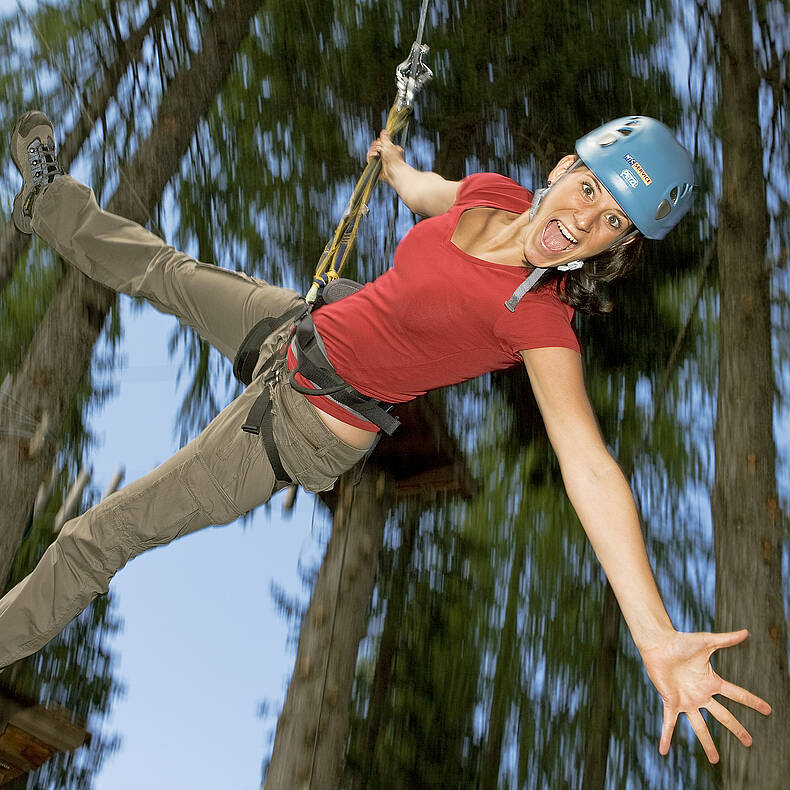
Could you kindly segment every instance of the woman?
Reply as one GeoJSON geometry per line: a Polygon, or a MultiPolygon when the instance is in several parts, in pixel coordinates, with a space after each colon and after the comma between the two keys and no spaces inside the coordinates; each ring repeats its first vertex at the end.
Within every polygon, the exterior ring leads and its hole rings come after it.
{"type": "MultiPolygon", "coordinates": [[[[570,497],[616,595],[649,675],[664,699],[665,712],[660,751],[666,754],[678,714],[685,711],[711,762],[719,757],[699,710],[705,708],[747,746],[752,737],[712,695],[721,694],[768,715],[770,707],[760,698],[719,678],[708,663],[712,651],[745,640],[747,631],[724,634],[682,634],[674,630],[652,577],[631,491],[601,439],[585,390],[578,344],[570,325],[574,307],[602,309],[595,283],[621,274],[634,266],[643,235],[661,239],[688,209],[692,179],[690,158],[661,123],[636,116],[609,123],[577,141],[577,156],[563,157],[550,174],[549,187],[536,198],[509,179],[485,173],[454,182],[412,169],[386,134],[372,143],[368,156],[381,156],[383,180],[391,184],[411,210],[426,217],[399,244],[393,268],[355,294],[313,313],[316,332],[337,374],[363,396],[383,402],[403,402],[427,390],[515,364],[525,364],[570,497]],[[537,275],[526,273],[545,271],[541,287],[534,287],[537,275]]],[[[293,345],[282,355],[294,314],[303,303],[297,294],[245,275],[196,262],[130,221],[99,210],[91,191],[60,172],[50,122],[35,110],[19,118],[12,134],[12,157],[24,180],[14,205],[14,220],[22,232],[35,232],[83,272],[120,292],[147,298],[157,309],[174,314],[231,359],[261,319],[283,325],[266,339],[250,385],[197,438],[160,467],[68,523],[32,573],[0,600],[0,667],[38,650],[107,586],[113,574],[137,553],[208,525],[226,523],[268,499],[286,478],[314,491],[331,488],[337,476],[363,458],[375,439],[376,424],[344,403],[326,396],[303,396],[298,390],[312,383],[295,372],[293,388],[286,374],[296,364],[293,345]],[[269,442],[238,429],[269,425],[269,442]]]]}

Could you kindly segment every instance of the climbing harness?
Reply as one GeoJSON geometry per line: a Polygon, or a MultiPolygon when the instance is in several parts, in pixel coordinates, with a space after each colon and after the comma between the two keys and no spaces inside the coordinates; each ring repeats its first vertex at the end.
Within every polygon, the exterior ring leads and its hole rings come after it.
{"type": "MultiPolygon", "coordinates": [[[[242,427],[245,432],[260,436],[264,447],[278,481],[287,484],[294,482],[284,469],[273,437],[272,404],[275,388],[287,367],[287,350],[291,349],[296,359],[296,366],[288,375],[289,386],[304,395],[327,397],[345,409],[374,424],[390,436],[400,424],[398,418],[388,413],[393,405],[366,396],[359,392],[338,375],[328,358],[324,345],[312,321],[310,305],[303,303],[282,316],[265,319],[254,326],[241,345],[234,361],[234,374],[245,384],[251,383],[258,361],[262,343],[279,328],[284,329],[291,323],[288,339],[266,359],[257,375],[263,377],[264,387],[254,402],[242,427]],[[313,386],[305,387],[295,379],[297,374],[302,376],[313,386]]],[[[338,285],[334,293],[340,297],[349,295],[338,290],[344,286],[341,278],[333,282],[338,285]]]]}
{"type": "Polygon", "coordinates": [[[291,344],[297,363],[290,375],[290,384],[293,389],[305,395],[324,395],[374,424],[387,434],[391,436],[400,424],[399,420],[388,412],[393,404],[384,403],[363,395],[346,382],[336,373],[329,360],[320,337],[313,323],[311,316],[307,314],[296,323],[291,344]],[[303,387],[295,380],[297,372],[317,386],[312,388],[303,387]]]}

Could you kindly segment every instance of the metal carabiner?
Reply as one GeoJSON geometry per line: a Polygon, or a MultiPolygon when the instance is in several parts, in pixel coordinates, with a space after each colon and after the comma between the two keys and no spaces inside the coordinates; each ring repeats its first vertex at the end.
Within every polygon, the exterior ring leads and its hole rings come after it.
{"type": "Polygon", "coordinates": [[[434,75],[431,69],[424,63],[423,58],[431,48],[426,44],[420,44],[415,41],[407,58],[396,67],[396,77],[398,109],[411,108],[417,93],[434,75]]]}

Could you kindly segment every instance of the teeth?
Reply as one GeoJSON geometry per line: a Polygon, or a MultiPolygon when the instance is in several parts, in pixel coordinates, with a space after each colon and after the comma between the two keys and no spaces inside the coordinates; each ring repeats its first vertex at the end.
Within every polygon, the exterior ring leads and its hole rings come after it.
{"type": "Polygon", "coordinates": [[[574,238],[564,225],[557,219],[557,224],[563,236],[571,242],[577,245],[578,239],[574,238]]]}

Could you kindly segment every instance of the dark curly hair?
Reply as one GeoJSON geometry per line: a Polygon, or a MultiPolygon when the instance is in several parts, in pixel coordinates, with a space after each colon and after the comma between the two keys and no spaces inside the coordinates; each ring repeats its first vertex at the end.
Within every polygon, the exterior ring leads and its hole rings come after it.
{"type": "Polygon", "coordinates": [[[599,284],[610,282],[631,272],[639,262],[644,240],[642,234],[638,234],[616,248],[603,252],[585,260],[582,268],[568,272],[562,272],[555,269],[550,270],[542,283],[543,287],[549,287],[553,282],[560,299],[577,310],[596,315],[605,314],[612,311],[613,303],[597,291],[599,284]]]}

